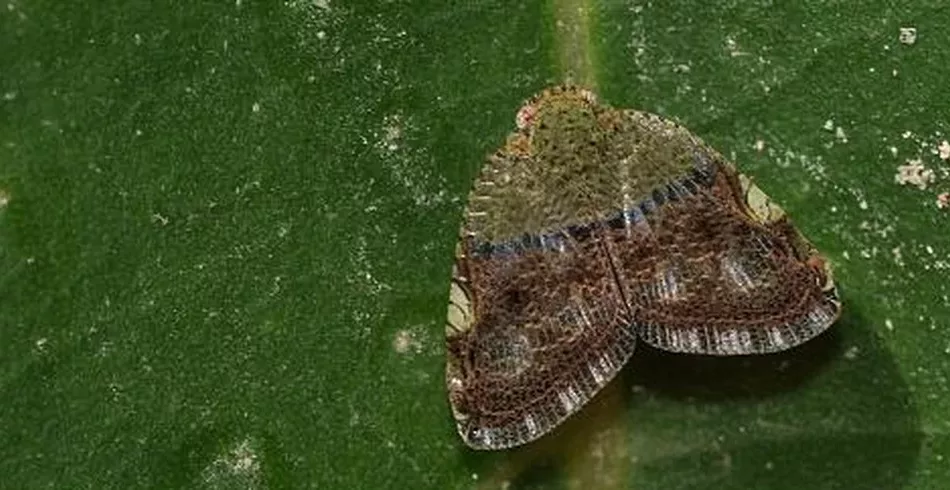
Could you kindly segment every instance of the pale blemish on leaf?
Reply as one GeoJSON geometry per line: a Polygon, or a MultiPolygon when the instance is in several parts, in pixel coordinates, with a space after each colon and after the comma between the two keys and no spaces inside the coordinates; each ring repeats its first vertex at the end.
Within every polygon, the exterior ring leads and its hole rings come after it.
{"type": "Polygon", "coordinates": [[[950,159],[950,144],[947,140],[943,140],[938,146],[937,150],[939,158],[943,160],[947,160],[950,159]]]}
{"type": "Polygon", "coordinates": [[[943,192],[937,196],[936,204],[939,209],[947,209],[950,205],[950,192],[943,192]]]}
{"type": "Polygon", "coordinates": [[[925,167],[920,159],[907,160],[905,164],[898,167],[898,172],[895,176],[895,183],[902,185],[912,185],[922,190],[927,188],[927,186],[935,180],[935,175],[933,170],[925,167]]]}
{"type": "Polygon", "coordinates": [[[284,2],[285,6],[294,9],[299,9],[313,12],[324,11],[330,11],[330,0],[290,0],[284,2]]]}
{"type": "Polygon", "coordinates": [[[405,329],[397,332],[392,342],[393,348],[398,354],[420,353],[422,349],[422,344],[419,340],[414,332],[410,329],[405,329]]]}
{"type": "Polygon", "coordinates": [[[413,135],[425,130],[425,128],[418,128],[413,120],[399,113],[394,113],[384,117],[379,129],[375,130],[373,147],[384,161],[385,166],[390,172],[392,179],[410,193],[413,201],[417,206],[429,208],[438,206],[447,202],[447,196],[444,188],[446,184],[442,175],[432,175],[424,169],[431,166],[431,158],[426,148],[418,147],[411,144],[413,135]]]}
{"type": "Polygon", "coordinates": [[[901,27],[899,30],[899,42],[906,45],[912,45],[916,43],[917,37],[917,29],[914,27],[901,27]]]}
{"type": "Polygon", "coordinates": [[[202,487],[212,489],[261,489],[266,488],[262,478],[260,460],[253,440],[245,439],[217,456],[202,472],[202,487]]]}
{"type": "Polygon", "coordinates": [[[49,341],[45,336],[36,340],[34,344],[34,350],[39,354],[47,353],[49,341]]]}
{"type": "Polygon", "coordinates": [[[845,359],[850,360],[854,360],[858,358],[860,353],[860,348],[857,346],[852,346],[846,350],[844,354],[845,359]]]}

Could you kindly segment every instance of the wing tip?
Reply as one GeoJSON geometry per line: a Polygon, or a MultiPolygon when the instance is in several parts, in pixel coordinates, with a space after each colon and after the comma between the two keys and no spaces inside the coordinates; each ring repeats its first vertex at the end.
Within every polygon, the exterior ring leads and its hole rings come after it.
{"type": "Polygon", "coordinates": [[[559,389],[549,390],[537,407],[516,415],[512,412],[507,413],[501,424],[481,423],[481,417],[460,413],[453,407],[458,433],[467,446],[476,450],[504,450],[524,445],[550,434],[566,420],[579,411],[599,392],[613,380],[633,354],[637,337],[632,331],[622,330],[624,341],[603,352],[586,356],[586,362],[579,363],[569,382],[559,389]]]}
{"type": "Polygon", "coordinates": [[[644,325],[639,328],[640,339],[652,346],[668,352],[718,356],[755,355],[777,353],[797,347],[817,337],[829,329],[836,321],[840,315],[841,304],[834,295],[827,295],[798,320],[780,325],[758,325],[750,327],[721,328],[705,326],[701,326],[685,329],[675,329],[657,325],[644,325]]]}

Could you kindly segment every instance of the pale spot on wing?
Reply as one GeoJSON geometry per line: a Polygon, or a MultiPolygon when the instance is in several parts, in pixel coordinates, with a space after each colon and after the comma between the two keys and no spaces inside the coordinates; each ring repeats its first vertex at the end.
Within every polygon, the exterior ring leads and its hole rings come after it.
{"type": "Polygon", "coordinates": [[[734,284],[740,292],[747,293],[751,291],[755,285],[748,271],[744,265],[736,259],[734,253],[724,256],[721,262],[721,268],[724,273],[734,284]]]}
{"type": "Polygon", "coordinates": [[[577,312],[581,321],[580,325],[587,331],[593,331],[594,327],[587,313],[588,308],[578,302],[576,309],[577,312]]]}
{"type": "Polygon", "coordinates": [[[752,337],[748,330],[741,330],[734,328],[730,328],[722,331],[714,331],[714,338],[724,353],[731,354],[739,354],[751,351],[753,344],[752,337]]]}
{"type": "Polygon", "coordinates": [[[529,437],[533,438],[537,436],[538,430],[538,426],[535,420],[533,415],[529,413],[529,414],[525,415],[524,419],[524,423],[527,428],[529,433],[529,437]]]}
{"type": "Polygon", "coordinates": [[[474,428],[470,436],[471,441],[477,443],[482,447],[494,447],[499,439],[499,436],[503,436],[502,430],[498,428],[488,427],[481,428],[474,428]]]}
{"type": "Polygon", "coordinates": [[[792,338],[792,343],[795,344],[801,343],[802,339],[797,330],[798,329],[792,328],[788,328],[788,332],[792,338]]]}
{"type": "Polygon", "coordinates": [[[573,298],[570,305],[563,308],[554,318],[552,322],[554,328],[562,338],[564,342],[575,336],[581,334],[585,331],[590,331],[595,329],[588,313],[589,307],[581,298],[573,298]]]}
{"type": "Polygon", "coordinates": [[[685,292],[683,286],[680,269],[676,266],[668,263],[660,266],[660,269],[656,273],[654,279],[644,285],[646,294],[653,300],[661,302],[670,302],[682,299],[685,292]]]}
{"type": "Polygon", "coordinates": [[[608,374],[606,371],[602,371],[602,368],[600,364],[595,362],[590,362],[587,367],[591,375],[595,381],[598,386],[602,386],[606,380],[608,374]]]}
{"type": "Polygon", "coordinates": [[[485,338],[484,343],[477,351],[479,355],[479,363],[483,365],[485,369],[491,372],[507,375],[520,375],[531,365],[533,354],[530,341],[523,331],[525,327],[509,325],[491,333],[485,338]]]}
{"type": "Polygon", "coordinates": [[[688,330],[688,339],[691,352],[696,352],[700,351],[701,347],[701,342],[698,331],[692,330],[688,330]]]}
{"type": "Polygon", "coordinates": [[[599,362],[602,372],[609,373],[615,372],[616,368],[613,362],[608,353],[603,353],[599,358],[599,362]]]}
{"type": "Polygon", "coordinates": [[[658,282],[658,290],[660,301],[671,301],[679,299],[681,292],[680,281],[678,277],[678,270],[672,266],[667,266],[660,273],[660,279],[658,282]]]}
{"type": "MultiPolygon", "coordinates": [[[[630,184],[630,169],[632,158],[632,156],[628,156],[621,161],[619,167],[622,174],[621,179],[621,185],[622,205],[621,209],[626,210],[633,208],[636,203],[631,193],[633,190],[630,184]]],[[[629,229],[630,221],[626,221],[629,229]]]]}
{"type": "Polygon", "coordinates": [[[767,330],[767,334],[771,343],[777,347],[782,348],[786,345],[786,341],[782,335],[779,327],[771,327],[767,330]]]}
{"type": "Polygon", "coordinates": [[[446,336],[452,336],[467,329],[468,325],[466,321],[467,315],[457,304],[450,304],[448,310],[446,336]]]}
{"type": "Polygon", "coordinates": [[[739,341],[739,345],[741,348],[741,352],[750,352],[753,348],[753,342],[751,334],[749,330],[743,329],[738,332],[739,341]]]}
{"type": "Polygon", "coordinates": [[[581,404],[581,397],[573,383],[567,387],[567,390],[558,392],[558,397],[564,408],[566,413],[571,413],[581,404]]]}
{"type": "Polygon", "coordinates": [[[720,330],[717,329],[713,331],[715,343],[720,346],[723,351],[727,353],[734,351],[734,346],[737,344],[736,339],[736,333],[735,329],[720,330]]]}
{"type": "Polygon", "coordinates": [[[453,280],[450,289],[450,300],[448,309],[446,329],[446,336],[451,336],[468,330],[471,326],[472,321],[471,310],[471,300],[465,290],[459,285],[457,281],[453,280]]]}

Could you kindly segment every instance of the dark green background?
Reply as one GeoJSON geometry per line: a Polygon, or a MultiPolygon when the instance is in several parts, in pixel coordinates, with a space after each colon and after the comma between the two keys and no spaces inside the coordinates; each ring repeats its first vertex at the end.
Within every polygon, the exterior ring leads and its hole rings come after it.
{"type": "Polygon", "coordinates": [[[442,335],[451,255],[464,198],[485,154],[500,145],[523,98],[559,80],[555,10],[541,2],[314,1],[100,2],[94,6],[41,0],[7,2],[0,14],[0,189],[7,202],[0,207],[0,488],[343,488],[932,489],[950,482],[950,321],[947,280],[950,216],[933,205],[936,193],[950,190],[942,172],[927,191],[894,184],[895,167],[918,155],[929,168],[950,169],[931,152],[950,132],[950,12],[936,0],[905,6],[883,2],[738,2],[712,8],[700,2],[591,2],[591,42],[602,100],[675,117],[736,162],[782,205],[833,264],[845,303],[845,314],[833,332],[793,352],[755,359],[713,359],[665,354],[643,347],[617,382],[558,434],[514,453],[474,454],[461,446],[444,398],[442,335]],[[919,29],[916,45],[898,43],[901,25],[919,29]],[[846,142],[824,127],[828,120],[845,132],[846,142]]]}

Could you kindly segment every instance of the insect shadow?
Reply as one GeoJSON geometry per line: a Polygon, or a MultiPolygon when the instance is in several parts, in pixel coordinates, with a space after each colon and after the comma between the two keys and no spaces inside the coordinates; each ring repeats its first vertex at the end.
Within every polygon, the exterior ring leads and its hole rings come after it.
{"type": "Polygon", "coordinates": [[[470,454],[468,462],[489,475],[477,488],[533,489],[538,488],[778,488],[902,488],[913,473],[923,441],[920,421],[909,390],[887,348],[875,335],[868,320],[858,311],[847,307],[835,327],[812,341],[789,351],[764,356],[720,357],[671,354],[641,344],[623,372],[574,417],[538,442],[494,457],[470,454]]]}

